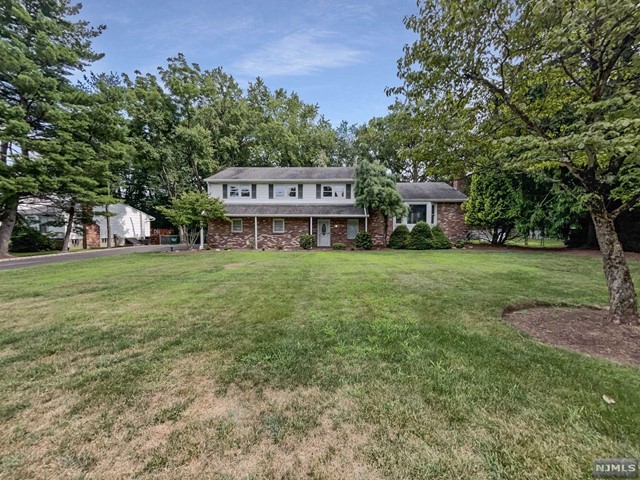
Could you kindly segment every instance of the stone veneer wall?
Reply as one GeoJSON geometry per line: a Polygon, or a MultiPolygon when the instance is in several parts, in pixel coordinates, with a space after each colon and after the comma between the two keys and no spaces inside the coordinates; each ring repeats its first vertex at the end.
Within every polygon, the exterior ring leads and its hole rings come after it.
{"type": "MultiPolygon", "coordinates": [[[[299,248],[299,237],[309,233],[309,217],[285,218],[285,233],[273,233],[272,228],[273,217],[258,217],[258,248],[276,249],[280,246],[288,248],[299,248]]],[[[254,217],[243,217],[243,232],[231,232],[231,223],[221,220],[213,220],[209,222],[207,243],[213,248],[254,248],[254,217]]],[[[349,247],[353,246],[353,240],[347,239],[347,218],[330,218],[331,222],[331,244],[342,243],[349,247]]],[[[381,215],[376,212],[369,218],[368,229],[371,234],[375,247],[383,247],[383,220],[381,215]]],[[[312,233],[317,235],[317,218],[313,217],[312,233]]],[[[359,218],[359,230],[365,230],[365,218],[359,218]]],[[[391,221],[389,221],[388,236],[391,232],[391,221]]]]}
{"type": "Polygon", "coordinates": [[[449,239],[453,242],[460,240],[465,240],[468,232],[468,228],[464,221],[464,213],[461,208],[461,203],[437,203],[437,221],[449,239]]]}

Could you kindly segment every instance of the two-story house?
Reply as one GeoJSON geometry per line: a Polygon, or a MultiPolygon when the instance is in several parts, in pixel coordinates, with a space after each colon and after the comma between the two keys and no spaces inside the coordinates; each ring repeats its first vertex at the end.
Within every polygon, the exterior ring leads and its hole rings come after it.
{"type": "MultiPolygon", "coordinates": [[[[210,196],[221,199],[225,204],[230,222],[215,219],[208,224],[208,243],[215,248],[271,248],[299,246],[299,237],[305,234],[316,235],[317,247],[329,247],[335,243],[351,244],[361,229],[370,232],[376,246],[384,246],[384,221],[381,213],[354,206],[355,167],[315,167],[283,168],[256,167],[251,168],[228,168],[206,179],[210,196]]],[[[396,223],[403,222],[410,226],[418,219],[425,220],[434,225],[439,222],[447,234],[453,239],[464,237],[465,232],[460,203],[466,198],[462,193],[443,183],[429,182],[421,184],[398,184],[399,191],[410,206],[412,214],[406,219],[389,219],[388,232],[392,231],[396,223]],[[404,187],[407,185],[421,186],[417,189],[404,187]]]]}

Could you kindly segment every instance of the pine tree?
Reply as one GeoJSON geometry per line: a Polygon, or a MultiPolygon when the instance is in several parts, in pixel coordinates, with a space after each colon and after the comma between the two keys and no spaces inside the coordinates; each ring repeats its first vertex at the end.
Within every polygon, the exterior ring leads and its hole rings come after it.
{"type": "Polygon", "coordinates": [[[64,149],[74,149],[77,155],[81,155],[84,147],[78,144],[67,146],[64,141],[69,137],[63,132],[71,130],[72,113],[78,99],[78,88],[72,85],[69,76],[75,71],[80,70],[101,57],[91,49],[91,40],[100,34],[105,27],[92,28],[86,21],[72,21],[71,17],[78,14],[81,6],[71,4],[69,0],[16,0],[1,3],[0,8],[0,220],[0,256],[7,256],[11,234],[16,222],[19,202],[24,197],[54,193],[59,185],[61,172],[67,171],[68,152],[63,153],[64,149]]]}

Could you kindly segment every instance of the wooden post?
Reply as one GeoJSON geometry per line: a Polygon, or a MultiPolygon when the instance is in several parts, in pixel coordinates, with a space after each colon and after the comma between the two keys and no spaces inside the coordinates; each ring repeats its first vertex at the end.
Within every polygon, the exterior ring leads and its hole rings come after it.
{"type": "Polygon", "coordinates": [[[254,217],[254,241],[255,249],[258,250],[258,216],[254,217]]]}

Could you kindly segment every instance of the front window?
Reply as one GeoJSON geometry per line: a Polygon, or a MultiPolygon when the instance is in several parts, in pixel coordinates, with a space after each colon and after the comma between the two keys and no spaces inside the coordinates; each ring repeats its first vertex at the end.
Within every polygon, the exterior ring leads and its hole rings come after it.
{"type": "Polygon", "coordinates": [[[274,185],[274,198],[296,198],[298,193],[297,190],[297,185],[274,185]]]}
{"type": "Polygon", "coordinates": [[[359,229],[359,220],[357,219],[348,219],[347,222],[347,239],[355,239],[358,233],[359,229]]]}
{"type": "Polygon", "coordinates": [[[242,219],[232,219],[231,222],[231,231],[235,233],[239,233],[243,231],[243,224],[242,219]]]}
{"type": "Polygon", "coordinates": [[[230,185],[229,190],[229,198],[251,198],[251,185],[230,185]]]}
{"type": "Polygon", "coordinates": [[[285,223],[284,219],[274,219],[273,222],[273,233],[284,233],[285,231],[285,223]]]}
{"type": "Polygon", "coordinates": [[[409,224],[415,224],[421,221],[425,221],[426,223],[427,217],[427,210],[426,205],[410,205],[410,211],[408,221],[409,224]]]}
{"type": "Polygon", "coordinates": [[[346,194],[346,189],[345,185],[323,185],[322,190],[322,194],[323,198],[345,198],[346,194]]]}

